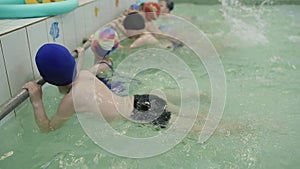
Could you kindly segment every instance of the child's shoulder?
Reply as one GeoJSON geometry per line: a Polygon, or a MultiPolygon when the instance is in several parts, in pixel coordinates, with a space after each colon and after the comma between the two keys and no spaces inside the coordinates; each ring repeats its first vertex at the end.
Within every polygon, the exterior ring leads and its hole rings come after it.
{"type": "Polygon", "coordinates": [[[81,70],[78,75],[77,81],[78,81],[88,78],[95,78],[95,76],[91,71],[87,70],[81,70]]]}

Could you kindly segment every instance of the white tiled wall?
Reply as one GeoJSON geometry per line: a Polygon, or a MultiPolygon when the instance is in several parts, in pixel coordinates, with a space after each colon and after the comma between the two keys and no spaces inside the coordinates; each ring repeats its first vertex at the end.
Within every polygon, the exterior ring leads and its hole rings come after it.
{"type": "Polygon", "coordinates": [[[87,36],[86,25],[85,27],[86,23],[84,13],[84,9],[86,8],[82,7],[79,7],[81,8],[78,8],[74,10],[75,24],[76,46],[79,46],[81,44],[82,40],[82,38],[87,36]]]}
{"type": "Polygon", "coordinates": [[[74,13],[72,10],[72,12],[65,14],[61,15],[61,19],[62,23],[61,24],[62,28],[62,32],[61,32],[64,38],[64,45],[70,50],[71,50],[75,49],[77,45],[76,42],[77,39],[76,38],[75,21],[74,13]]]}
{"type": "Polygon", "coordinates": [[[101,26],[107,23],[116,17],[131,4],[135,2],[135,0],[119,0],[119,6],[116,7],[116,0],[86,0],[87,4],[81,3],[80,7],[69,13],[53,17],[34,18],[28,19],[4,20],[0,20],[0,42],[1,46],[0,51],[0,104],[2,104],[20,91],[25,82],[35,79],[39,76],[34,60],[36,52],[42,44],[49,42],[59,43],[65,45],[70,51],[81,45],[82,39],[91,35],[101,26]],[[59,34],[58,38],[53,39],[53,38],[50,34],[51,25],[56,22],[58,23],[59,34]],[[98,8],[98,14],[96,11],[98,8]]]}
{"type": "Polygon", "coordinates": [[[9,89],[7,76],[5,66],[4,59],[2,54],[2,50],[0,47],[0,80],[1,78],[0,83],[0,91],[1,95],[0,100],[0,104],[2,104],[7,100],[5,99],[10,98],[10,93],[9,89]]]}
{"type": "Polygon", "coordinates": [[[32,62],[34,77],[36,79],[40,76],[35,63],[35,57],[36,53],[40,46],[41,46],[45,43],[48,42],[47,34],[48,34],[46,23],[46,21],[45,20],[34,24],[27,27],[26,26],[28,38],[29,44],[30,53],[32,62]]]}
{"type": "Polygon", "coordinates": [[[55,43],[64,44],[64,36],[62,26],[62,17],[60,16],[56,16],[54,17],[48,18],[46,21],[47,29],[47,33],[49,41],[50,42],[55,43]],[[57,23],[58,29],[58,33],[57,31],[58,37],[53,37],[50,32],[52,28],[53,28],[56,23],[57,23]]]}
{"type": "Polygon", "coordinates": [[[2,48],[5,62],[10,86],[12,94],[13,95],[17,94],[20,90],[24,83],[28,81],[33,79],[33,74],[29,49],[29,47],[26,30],[27,29],[23,28],[21,29],[5,35],[0,38],[1,40],[2,48]]]}
{"type": "Polygon", "coordinates": [[[98,19],[97,21],[98,17],[95,16],[95,2],[91,3],[90,3],[82,7],[84,12],[83,13],[84,18],[86,27],[85,26],[86,31],[86,35],[84,36],[87,36],[92,33],[94,32],[98,25],[97,26],[98,19]]]}

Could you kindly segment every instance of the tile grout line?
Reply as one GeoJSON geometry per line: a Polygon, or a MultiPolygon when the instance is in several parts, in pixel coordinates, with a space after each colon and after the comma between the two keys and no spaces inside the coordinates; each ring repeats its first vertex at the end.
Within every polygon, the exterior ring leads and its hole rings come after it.
{"type": "Polygon", "coordinates": [[[25,28],[26,34],[28,47],[29,53],[29,57],[31,65],[32,74],[32,78],[34,81],[35,76],[34,75],[34,71],[32,58],[32,56],[33,58],[30,44],[30,40],[28,34],[28,30],[26,26],[25,28]]]}
{"type": "MultiPolygon", "coordinates": [[[[5,71],[7,82],[9,90],[10,98],[12,98],[12,91],[8,76],[8,71],[7,70],[5,56],[3,50],[3,46],[1,38],[0,41],[0,46],[2,50],[1,49],[3,60],[5,71]]],[[[16,118],[16,113],[14,109],[13,111],[16,118]]]]}

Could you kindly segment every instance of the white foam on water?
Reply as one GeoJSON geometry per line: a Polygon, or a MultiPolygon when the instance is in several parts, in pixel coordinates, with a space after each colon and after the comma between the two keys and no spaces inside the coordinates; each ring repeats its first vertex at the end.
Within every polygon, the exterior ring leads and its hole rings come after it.
{"type": "Polygon", "coordinates": [[[288,39],[290,42],[294,42],[295,43],[300,42],[300,36],[289,36],[288,39]]]}
{"type": "MultiPolygon", "coordinates": [[[[231,29],[229,33],[229,36],[236,37],[240,39],[248,45],[264,45],[269,43],[269,41],[264,34],[265,34],[265,30],[264,29],[266,25],[265,21],[261,19],[261,16],[265,13],[266,9],[262,5],[258,7],[246,6],[242,5],[238,0],[221,0],[222,5],[223,7],[222,9],[223,15],[227,23],[230,25],[231,29]]],[[[238,43],[234,45],[240,45],[242,44],[238,43]]]]}

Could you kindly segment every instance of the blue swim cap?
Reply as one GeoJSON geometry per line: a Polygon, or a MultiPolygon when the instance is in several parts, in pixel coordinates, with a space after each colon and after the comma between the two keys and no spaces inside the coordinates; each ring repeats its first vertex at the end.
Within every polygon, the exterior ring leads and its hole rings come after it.
{"type": "Polygon", "coordinates": [[[35,60],[39,71],[44,80],[49,83],[58,86],[63,86],[68,85],[72,83],[76,76],[76,64],[75,60],[69,51],[64,46],[57,44],[44,44],[38,51],[35,60]]]}
{"type": "Polygon", "coordinates": [[[131,8],[138,11],[139,9],[139,5],[137,4],[133,4],[129,7],[131,8]]]}

